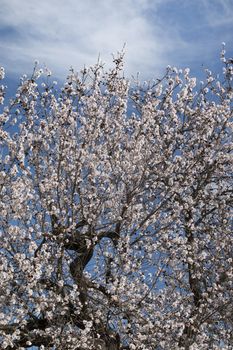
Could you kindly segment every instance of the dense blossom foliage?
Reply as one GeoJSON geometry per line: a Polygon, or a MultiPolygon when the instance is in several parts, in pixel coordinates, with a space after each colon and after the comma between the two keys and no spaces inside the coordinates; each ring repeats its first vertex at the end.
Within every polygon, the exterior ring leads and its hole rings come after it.
{"type": "MultiPolygon", "coordinates": [[[[216,77],[206,69],[206,80],[198,84],[188,69],[180,70],[168,66],[162,79],[141,83],[136,79],[130,83],[123,75],[123,54],[115,56],[113,69],[105,70],[101,62],[78,73],[71,71],[63,88],[58,89],[48,70],[42,72],[36,63],[32,77],[23,76],[14,98],[4,104],[5,87],[1,86],[0,142],[1,146],[0,163],[0,335],[1,349],[28,349],[33,346],[40,349],[163,350],[180,349],[201,350],[233,348],[233,244],[231,209],[232,205],[232,78],[233,72],[232,61],[227,59],[222,51],[223,74],[216,77]]],[[[0,78],[4,79],[4,69],[0,68],[0,78]]]]}

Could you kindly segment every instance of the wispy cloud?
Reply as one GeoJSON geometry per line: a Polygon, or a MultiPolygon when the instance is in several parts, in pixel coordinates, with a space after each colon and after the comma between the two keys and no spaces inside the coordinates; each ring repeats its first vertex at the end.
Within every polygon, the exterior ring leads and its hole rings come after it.
{"type": "Polygon", "coordinates": [[[0,63],[6,65],[8,70],[20,73],[31,71],[33,66],[33,61],[37,59],[49,66],[59,76],[63,76],[71,66],[78,69],[85,64],[91,64],[95,63],[99,54],[104,61],[109,62],[112,54],[121,49],[126,42],[126,66],[127,74],[132,74],[140,70],[145,77],[158,73],[166,64],[182,64],[186,59],[187,63],[200,57],[200,49],[203,56],[207,51],[207,47],[211,48],[215,39],[215,46],[221,43],[217,40],[222,40],[227,26],[233,28],[230,18],[232,18],[233,5],[231,0],[198,0],[194,2],[190,0],[68,0],[19,0],[1,0],[0,19],[0,63]],[[208,32],[209,27],[216,27],[214,40],[208,32]],[[204,27],[206,31],[200,31],[204,27]]]}
{"type": "MultiPolygon", "coordinates": [[[[233,24],[233,1],[231,0],[201,0],[200,3],[203,9],[203,12],[206,18],[206,20],[209,26],[214,28],[219,27],[226,27],[228,26],[232,28],[233,24]]],[[[231,37],[232,39],[232,32],[229,31],[226,35],[231,37]]]]}

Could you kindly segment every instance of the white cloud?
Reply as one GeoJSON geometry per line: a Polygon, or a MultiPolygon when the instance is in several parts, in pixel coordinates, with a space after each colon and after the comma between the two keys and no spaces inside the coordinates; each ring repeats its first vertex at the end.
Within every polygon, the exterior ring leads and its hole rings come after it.
{"type": "Polygon", "coordinates": [[[38,1],[32,0],[1,0],[2,9],[0,16],[1,26],[11,28],[16,35],[0,46],[4,47],[3,56],[8,65],[9,69],[20,70],[32,66],[34,59],[38,59],[54,69],[58,74],[62,74],[68,70],[71,65],[77,68],[85,64],[91,64],[95,63],[99,54],[104,61],[110,61],[112,53],[119,51],[126,42],[126,52],[127,70],[129,74],[141,71],[146,75],[164,65],[164,56],[166,52],[171,51],[180,39],[171,31],[156,24],[156,19],[147,17],[151,10],[155,12],[161,1],[133,0],[65,0],[42,0],[38,1]]]}
{"type": "Polygon", "coordinates": [[[184,24],[192,26],[194,33],[198,25],[196,18],[192,24],[186,22],[186,15],[196,7],[202,10],[202,26],[204,17],[209,27],[217,25],[225,19],[225,23],[230,20],[227,11],[232,10],[231,0],[198,0],[194,3],[190,0],[68,0],[1,0],[0,19],[0,34],[3,38],[0,42],[0,63],[6,66],[7,70],[19,73],[31,72],[35,58],[47,65],[60,77],[66,74],[70,66],[78,69],[85,65],[96,63],[99,53],[103,61],[111,62],[111,54],[120,50],[126,42],[126,75],[135,74],[140,71],[145,78],[158,75],[167,64],[183,64],[186,58],[187,63],[200,57],[200,50],[202,58],[207,49],[206,45],[212,45],[206,40],[189,41],[182,31],[184,24]],[[180,20],[176,20],[176,17],[183,11],[185,16],[180,20]],[[166,20],[170,16],[174,17],[173,25],[166,20]],[[163,6],[167,6],[165,13],[159,11],[163,6]],[[211,7],[212,2],[216,5],[211,7]],[[216,7],[218,2],[220,7],[216,7]]]}

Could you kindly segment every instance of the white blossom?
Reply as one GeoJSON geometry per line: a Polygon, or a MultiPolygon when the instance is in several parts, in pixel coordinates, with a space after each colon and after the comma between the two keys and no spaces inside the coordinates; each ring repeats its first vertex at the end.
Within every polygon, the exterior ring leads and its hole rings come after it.
{"type": "MultiPolygon", "coordinates": [[[[1,90],[2,103],[6,104],[0,117],[0,239],[0,329],[1,349],[23,349],[34,346],[39,348],[105,350],[109,349],[156,350],[184,349],[203,350],[232,348],[232,278],[233,274],[232,235],[232,72],[230,60],[224,60],[224,75],[217,78],[208,70],[202,84],[190,75],[190,69],[180,70],[169,66],[163,78],[150,82],[128,81],[123,74],[123,53],[114,58],[114,66],[107,72],[101,62],[78,73],[72,69],[59,93],[47,67],[42,72],[37,61],[32,77],[23,76],[14,98],[3,103],[5,88],[1,90]]],[[[4,70],[0,68],[0,78],[4,78],[4,70]]],[[[223,48],[221,59],[226,56],[223,48]]]]}

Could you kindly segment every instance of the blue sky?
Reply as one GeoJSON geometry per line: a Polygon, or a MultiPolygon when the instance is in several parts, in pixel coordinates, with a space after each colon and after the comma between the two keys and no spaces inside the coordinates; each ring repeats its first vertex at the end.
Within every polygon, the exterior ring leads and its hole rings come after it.
{"type": "Polygon", "coordinates": [[[167,65],[175,65],[181,68],[188,66],[192,69],[194,74],[200,70],[202,66],[213,69],[218,61],[221,48],[221,42],[226,42],[226,48],[230,55],[233,51],[233,0],[39,0],[0,0],[0,65],[5,66],[8,76],[13,77],[32,72],[35,59],[39,60],[41,65],[47,65],[53,72],[57,78],[64,78],[72,65],[76,70],[96,62],[99,54],[107,66],[112,58],[111,54],[120,50],[126,42],[125,72],[129,76],[140,72],[143,79],[159,77],[167,65]]]}

